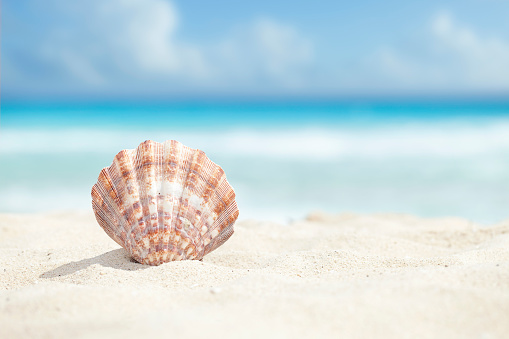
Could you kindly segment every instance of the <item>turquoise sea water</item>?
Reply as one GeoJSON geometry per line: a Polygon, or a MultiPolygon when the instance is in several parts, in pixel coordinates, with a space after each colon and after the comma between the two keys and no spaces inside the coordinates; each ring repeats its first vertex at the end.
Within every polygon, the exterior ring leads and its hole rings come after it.
{"type": "Polygon", "coordinates": [[[115,154],[123,148],[133,148],[146,139],[160,141],[175,139],[191,147],[203,149],[211,159],[222,166],[236,191],[242,218],[283,221],[302,217],[312,210],[323,210],[334,213],[345,212],[369,213],[382,212],[408,213],[426,217],[459,216],[483,223],[492,223],[509,217],[509,102],[474,103],[448,102],[345,103],[323,102],[224,103],[196,103],[122,104],[40,104],[2,103],[0,121],[0,212],[34,212],[73,209],[90,209],[90,190],[102,168],[110,165],[115,154]]]}

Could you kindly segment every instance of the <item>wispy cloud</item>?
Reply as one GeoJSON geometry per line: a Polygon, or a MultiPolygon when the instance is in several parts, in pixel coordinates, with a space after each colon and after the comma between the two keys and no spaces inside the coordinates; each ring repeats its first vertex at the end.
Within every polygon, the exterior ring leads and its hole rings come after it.
{"type": "Polygon", "coordinates": [[[53,87],[55,92],[72,90],[99,91],[145,90],[176,91],[196,89],[205,91],[221,89],[230,91],[277,86],[293,86],[300,80],[295,71],[310,60],[312,53],[311,44],[292,27],[272,19],[257,19],[226,36],[204,45],[178,40],[177,35],[179,23],[179,14],[170,2],[162,0],[117,0],[107,1],[97,0],[69,2],[50,0],[42,6],[32,3],[32,10],[56,19],[39,28],[45,31],[40,40],[33,40],[17,48],[16,53],[8,48],[4,56],[7,61],[8,69],[5,75],[5,83],[21,90],[25,86],[34,91],[40,88],[41,79],[33,79],[44,75],[40,72],[25,72],[26,66],[23,58],[17,58],[16,54],[27,55],[36,61],[34,67],[54,70],[59,76],[50,77],[42,90],[47,93],[53,87]]]}
{"type": "Polygon", "coordinates": [[[293,27],[268,18],[258,18],[252,22],[235,30],[228,36],[222,39],[207,55],[214,61],[214,66],[219,67],[218,77],[232,81],[241,86],[254,86],[293,88],[302,87],[305,79],[305,67],[313,61],[313,48],[311,42],[305,38],[293,27]]]}
{"type": "MultiPolygon", "coordinates": [[[[23,96],[27,94],[60,96],[65,95],[137,95],[220,94],[224,95],[249,94],[315,94],[338,95],[354,93],[382,94],[423,93],[501,92],[509,91],[509,42],[502,37],[490,36],[472,26],[458,21],[451,12],[437,11],[428,21],[424,30],[407,34],[404,42],[395,36],[379,46],[376,40],[355,55],[355,46],[343,45],[352,55],[348,61],[332,53],[325,45],[318,46],[297,26],[269,16],[253,17],[242,24],[232,21],[230,31],[199,42],[183,38],[179,31],[181,16],[170,0],[94,0],[80,1],[48,0],[43,3],[35,0],[28,0],[21,6],[10,3],[2,9],[4,13],[2,52],[2,94],[23,96]]],[[[340,41],[331,41],[330,45],[341,45],[340,41]]]]}
{"type": "Polygon", "coordinates": [[[446,11],[438,11],[430,21],[427,32],[411,50],[401,46],[385,46],[377,51],[371,61],[376,78],[385,79],[389,85],[400,90],[416,90],[432,92],[441,91],[451,92],[472,91],[509,91],[509,42],[497,37],[484,36],[471,27],[457,21],[452,14],[446,11]]]}
{"type": "Polygon", "coordinates": [[[19,52],[29,54],[34,58],[39,59],[41,67],[58,66],[67,77],[64,81],[74,81],[82,86],[93,85],[109,86],[121,83],[128,79],[140,81],[147,80],[159,80],[165,77],[183,75],[190,77],[199,76],[203,70],[203,61],[198,49],[175,40],[175,33],[178,23],[178,14],[171,4],[163,0],[120,0],[104,1],[98,0],[67,2],[50,0],[41,7],[32,8],[55,20],[39,28],[44,31],[39,41],[31,41],[19,52]]]}
{"type": "Polygon", "coordinates": [[[449,58],[448,66],[458,73],[451,75],[463,82],[468,86],[489,89],[501,87],[509,90],[509,42],[495,37],[482,36],[473,29],[457,22],[449,12],[439,12],[432,21],[432,30],[436,38],[439,52],[444,54],[445,58],[449,58]],[[457,67],[452,67],[455,63],[457,67]]]}

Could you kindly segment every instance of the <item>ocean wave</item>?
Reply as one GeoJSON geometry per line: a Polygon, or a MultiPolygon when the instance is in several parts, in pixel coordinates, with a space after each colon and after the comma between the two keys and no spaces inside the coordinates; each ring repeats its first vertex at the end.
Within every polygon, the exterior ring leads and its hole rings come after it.
{"type": "Polygon", "coordinates": [[[225,157],[233,156],[298,160],[332,161],[348,157],[367,158],[408,157],[463,157],[509,153],[509,121],[494,121],[493,123],[480,125],[456,124],[393,124],[388,126],[347,128],[335,127],[262,128],[234,128],[222,131],[216,128],[209,131],[178,130],[104,130],[88,128],[40,129],[1,128],[0,133],[0,154],[42,154],[77,153],[114,154],[122,149],[136,147],[141,142],[148,139],[159,141],[175,139],[193,148],[199,148],[210,154],[225,157]]]}
{"type": "Polygon", "coordinates": [[[110,165],[114,155],[123,148],[134,148],[145,139],[160,141],[175,139],[191,147],[203,149],[211,159],[222,166],[237,193],[242,218],[268,218],[281,221],[302,217],[311,210],[322,209],[333,213],[348,211],[362,213],[385,212],[401,212],[427,216],[457,215],[481,222],[494,222],[507,216],[509,184],[507,177],[509,170],[509,122],[500,120],[481,124],[438,123],[426,124],[421,123],[347,127],[338,126],[300,127],[233,128],[221,130],[216,127],[209,130],[175,129],[171,130],[115,129],[106,130],[87,128],[58,129],[2,128],[0,134],[0,212],[32,212],[65,209],[90,209],[90,189],[96,180],[101,168],[110,165]]]}

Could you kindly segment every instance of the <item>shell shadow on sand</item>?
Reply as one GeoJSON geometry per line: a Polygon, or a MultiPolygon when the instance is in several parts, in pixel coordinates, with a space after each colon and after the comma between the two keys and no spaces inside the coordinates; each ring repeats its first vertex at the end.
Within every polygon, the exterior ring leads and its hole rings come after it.
{"type": "Polygon", "coordinates": [[[125,249],[119,248],[94,257],[85,259],[78,261],[73,261],[46,272],[40,275],[39,278],[54,278],[69,275],[88,268],[89,266],[97,264],[106,267],[128,271],[140,270],[148,268],[150,266],[139,264],[131,258],[125,249]]]}

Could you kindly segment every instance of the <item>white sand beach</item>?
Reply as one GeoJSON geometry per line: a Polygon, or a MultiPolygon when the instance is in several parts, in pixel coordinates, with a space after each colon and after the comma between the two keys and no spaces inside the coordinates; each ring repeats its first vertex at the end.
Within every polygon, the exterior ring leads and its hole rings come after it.
{"type": "Polygon", "coordinates": [[[126,252],[110,239],[98,225],[91,212],[63,212],[50,214],[16,215],[0,214],[0,338],[11,338],[266,338],[507,338],[509,334],[509,221],[486,227],[458,218],[422,219],[407,215],[368,215],[312,213],[307,219],[285,225],[255,221],[240,221],[235,226],[235,233],[225,244],[200,261],[171,262],[157,267],[145,266],[131,261],[126,252]]]}

